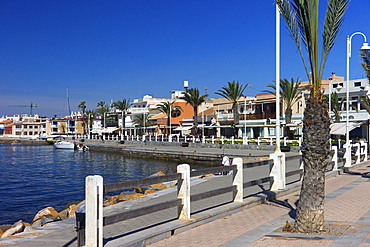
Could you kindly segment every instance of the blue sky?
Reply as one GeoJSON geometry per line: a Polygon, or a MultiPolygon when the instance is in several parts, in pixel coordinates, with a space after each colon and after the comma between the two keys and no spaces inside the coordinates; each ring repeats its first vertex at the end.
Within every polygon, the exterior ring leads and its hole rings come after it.
{"type": "MultiPolygon", "coordinates": [[[[0,115],[29,114],[29,108],[9,107],[9,105],[28,105],[32,102],[38,106],[32,111],[46,117],[67,115],[66,98],[66,87],[69,91],[71,110],[76,112],[79,102],[86,101],[87,109],[95,109],[97,102],[103,101],[107,102],[121,100],[125,98],[133,100],[147,94],[160,98],[170,98],[170,90],[182,90],[184,80],[189,81],[189,87],[198,87],[203,94],[207,87],[210,97],[216,97],[215,92],[232,80],[251,85],[244,93],[249,96],[259,93],[275,78],[275,6],[273,0],[256,1],[252,0],[134,0],[91,1],[0,0],[0,115]]],[[[346,36],[358,31],[365,33],[370,40],[370,0],[352,0],[344,25],[327,63],[324,78],[329,77],[333,71],[338,75],[345,76],[346,66],[346,36]]],[[[299,77],[307,80],[299,55],[282,21],[281,36],[281,78],[299,77]]],[[[352,56],[350,66],[351,79],[364,78],[364,73],[359,64],[358,50],[363,42],[362,36],[356,35],[352,40],[352,56]]]]}

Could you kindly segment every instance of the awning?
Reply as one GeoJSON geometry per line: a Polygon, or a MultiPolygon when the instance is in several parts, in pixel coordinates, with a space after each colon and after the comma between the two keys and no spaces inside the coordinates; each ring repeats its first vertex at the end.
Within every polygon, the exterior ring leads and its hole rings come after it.
{"type": "MultiPolygon", "coordinates": [[[[346,133],[346,122],[341,122],[339,123],[335,123],[331,124],[330,129],[330,134],[341,135],[345,135],[346,133]]],[[[358,122],[349,122],[349,131],[351,131],[356,128],[362,126],[360,125],[364,123],[365,122],[362,121],[358,122]]]]}
{"type": "Polygon", "coordinates": [[[191,126],[180,126],[176,128],[173,130],[176,131],[189,130],[193,127],[191,126]]]}

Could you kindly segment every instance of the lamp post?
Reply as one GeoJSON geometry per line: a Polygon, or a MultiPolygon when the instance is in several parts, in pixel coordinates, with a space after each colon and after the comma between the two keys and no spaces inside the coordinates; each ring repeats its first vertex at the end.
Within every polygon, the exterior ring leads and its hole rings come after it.
{"type": "Polygon", "coordinates": [[[276,80],[276,130],[276,152],[280,152],[280,101],[280,15],[278,7],[276,5],[276,80]]]}
{"type": "Polygon", "coordinates": [[[244,96],[244,137],[245,141],[247,137],[246,126],[246,100],[247,96],[244,96]]]}
{"type": "Polygon", "coordinates": [[[370,48],[367,42],[366,36],[362,33],[360,32],[356,32],[351,35],[347,37],[347,50],[346,71],[346,76],[347,74],[346,83],[346,143],[347,149],[346,154],[347,154],[346,158],[345,167],[350,167],[351,165],[351,156],[349,139],[349,99],[350,101],[349,94],[349,79],[350,75],[349,66],[349,59],[351,56],[351,41],[354,35],[355,35],[359,34],[363,36],[364,40],[364,42],[360,50],[370,50],[370,48]]]}

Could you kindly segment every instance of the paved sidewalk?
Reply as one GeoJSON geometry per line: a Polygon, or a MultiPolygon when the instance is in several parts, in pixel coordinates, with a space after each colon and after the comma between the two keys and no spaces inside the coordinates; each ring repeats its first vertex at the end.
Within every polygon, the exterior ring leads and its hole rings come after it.
{"type": "Polygon", "coordinates": [[[325,216],[326,223],[348,226],[348,229],[340,236],[313,235],[276,232],[277,229],[283,227],[286,221],[294,222],[293,218],[299,193],[298,192],[279,198],[275,201],[265,203],[225,217],[178,234],[149,245],[151,247],[174,246],[180,247],[203,246],[217,246],[232,247],[251,246],[255,247],[272,246],[370,246],[370,166],[368,162],[360,167],[350,169],[350,173],[344,174],[328,179],[326,183],[325,216]]]}

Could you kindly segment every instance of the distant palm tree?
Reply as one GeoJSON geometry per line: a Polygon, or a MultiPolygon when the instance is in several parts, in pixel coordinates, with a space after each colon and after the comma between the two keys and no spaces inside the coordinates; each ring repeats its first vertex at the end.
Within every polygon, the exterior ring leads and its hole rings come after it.
{"type": "Polygon", "coordinates": [[[97,106],[100,108],[95,109],[95,114],[99,116],[101,116],[101,122],[103,127],[107,127],[105,125],[105,113],[108,113],[109,112],[109,108],[108,104],[104,103],[106,102],[100,101],[102,102],[97,103],[97,106]]]}
{"type": "Polygon", "coordinates": [[[198,88],[189,88],[191,89],[186,89],[186,90],[183,97],[179,98],[185,100],[187,104],[189,104],[193,107],[194,117],[194,130],[193,134],[194,136],[198,134],[198,108],[202,103],[206,101],[206,97],[208,97],[208,94],[200,95],[200,92],[198,88]]]}
{"type": "MultiPolygon", "coordinates": [[[[331,95],[330,103],[331,105],[331,109],[329,109],[333,112],[334,116],[334,122],[340,122],[340,119],[341,111],[344,110],[344,104],[345,100],[343,97],[340,102],[339,99],[337,92],[332,92],[331,95]]],[[[329,98],[326,94],[324,97],[325,101],[329,102],[329,98]]]]}
{"type": "Polygon", "coordinates": [[[89,127],[90,131],[92,129],[94,118],[95,120],[95,115],[96,115],[95,111],[91,110],[87,110],[84,115],[84,119],[87,119],[87,123],[89,127]]]}
{"type": "Polygon", "coordinates": [[[141,135],[144,135],[145,131],[144,133],[145,130],[143,129],[145,125],[147,127],[152,126],[154,125],[152,121],[148,120],[148,116],[147,118],[146,114],[141,114],[136,116],[135,117],[132,121],[134,124],[138,125],[138,127],[142,128],[142,132],[141,135]]]}
{"type": "MultiPolygon", "coordinates": [[[[82,101],[77,107],[77,108],[82,110],[82,115],[84,118],[86,106],[85,103],[86,105],[86,101],[82,101]]],[[[86,124],[84,119],[82,122],[83,132],[83,134],[86,134],[86,124]]]]}
{"type": "Polygon", "coordinates": [[[130,106],[130,99],[127,100],[125,97],[122,101],[117,100],[119,101],[113,103],[113,107],[115,107],[122,112],[121,118],[122,120],[122,131],[121,129],[122,136],[124,135],[125,125],[125,120],[126,114],[130,106]]]}
{"type": "MultiPolygon", "coordinates": [[[[285,121],[286,125],[291,123],[292,115],[292,109],[293,105],[299,101],[302,97],[302,91],[308,90],[309,86],[306,86],[302,87],[301,85],[301,81],[298,77],[297,79],[291,78],[291,80],[285,79],[280,79],[280,95],[282,98],[284,103],[285,109],[285,121]]],[[[275,90],[275,91],[265,90],[263,90],[263,92],[267,92],[276,95],[276,88],[276,84],[268,84],[268,88],[269,87],[275,90]]],[[[284,136],[288,136],[289,134],[289,127],[285,126],[284,136]]]]}
{"type": "Polygon", "coordinates": [[[223,86],[221,90],[218,90],[217,94],[231,101],[232,105],[234,121],[233,127],[234,129],[234,136],[237,137],[237,129],[236,125],[239,124],[239,119],[238,102],[243,95],[245,89],[248,85],[249,84],[243,85],[244,84],[237,82],[239,81],[231,81],[233,82],[228,82],[227,86],[223,86]]]}
{"type": "MultiPolygon", "coordinates": [[[[167,122],[166,124],[168,128],[171,128],[170,117],[171,115],[171,118],[174,114],[174,112],[183,112],[182,106],[174,105],[175,101],[170,102],[168,101],[166,102],[161,102],[161,103],[156,105],[156,109],[155,107],[154,110],[157,110],[162,113],[166,115],[167,119],[166,122],[167,122]]],[[[171,133],[169,132],[169,130],[167,134],[171,133]]]]}
{"type": "Polygon", "coordinates": [[[77,108],[82,110],[82,114],[84,114],[85,113],[86,105],[85,106],[86,102],[87,101],[81,101],[79,105],[78,104],[77,108]]]}
{"type": "Polygon", "coordinates": [[[287,26],[291,36],[297,47],[303,63],[307,76],[310,80],[310,96],[305,100],[306,105],[304,113],[303,126],[302,160],[304,165],[304,172],[299,201],[297,206],[296,217],[294,226],[298,232],[309,233],[322,231],[324,227],[325,170],[330,150],[330,118],[328,112],[328,106],[323,99],[322,81],[322,77],[327,59],[340,30],[346,12],[349,4],[349,0],[328,0],[324,19],[319,21],[319,6],[323,7],[319,0],[275,0],[276,3],[287,26]],[[320,23],[323,23],[323,28],[319,27],[320,23]],[[319,36],[319,30],[323,31],[319,36]]]}

